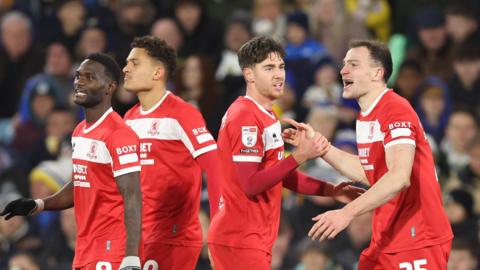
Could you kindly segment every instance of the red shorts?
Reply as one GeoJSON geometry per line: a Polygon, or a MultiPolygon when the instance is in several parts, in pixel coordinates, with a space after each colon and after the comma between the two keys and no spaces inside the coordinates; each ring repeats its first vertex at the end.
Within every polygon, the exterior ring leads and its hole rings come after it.
{"type": "Polygon", "coordinates": [[[77,267],[77,268],[74,267],[71,269],[76,270],[118,270],[120,266],[120,262],[113,262],[115,263],[104,261],[100,261],[96,262],[90,263],[81,267],[77,267]]]}
{"type": "Polygon", "coordinates": [[[450,239],[447,243],[426,247],[421,249],[405,251],[396,253],[379,253],[374,256],[371,255],[372,251],[371,247],[364,250],[360,256],[358,270],[388,270],[392,269],[407,270],[443,270],[447,269],[447,264],[452,242],[450,239]]]}
{"type": "Polygon", "coordinates": [[[150,243],[145,245],[144,243],[142,260],[143,270],[173,269],[178,270],[191,270],[195,269],[201,250],[201,247],[177,246],[160,243],[150,243]]]}
{"type": "Polygon", "coordinates": [[[270,270],[271,260],[271,254],[257,249],[237,248],[226,246],[214,244],[208,244],[209,249],[213,262],[211,262],[215,270],[243,270],[247,269],[252,270],[270,270]]]}

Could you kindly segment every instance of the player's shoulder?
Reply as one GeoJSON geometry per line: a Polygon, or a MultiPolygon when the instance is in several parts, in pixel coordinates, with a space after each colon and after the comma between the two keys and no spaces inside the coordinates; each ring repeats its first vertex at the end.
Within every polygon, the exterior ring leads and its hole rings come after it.
{"type": "Polygon", "coordinates": [[[77,124],[72,133],[72,137],[74,137],[78,136],[85,127],[86,122],[87,121],[83,120],[81,122],[77,124]]]}
{"type": "Polygon", "coordinates": [[[127,136],[132,136],[137,137],[136,133],[128,126],[122,118],[117,112],[113,111],[106,120],[105,122],[105,126],[106,126],[110,129],[110,133],[107,134],[110,139],[120,135],[127,136]]]}
{"type": "Polygon", "coordinates": [[[140,104],[138,101],[137,104],[136,104],[125,113],[124,118],[125,119],[129,119],[134,118],[136,114],[139,114],[140,110],[140,104]]]}
{"type": "Polygon", "coordinates": [[[379,109],[381,110],[383,115],[402,114],[415,114],[415,112],[408,100],[394,92],[393,89],[389,89],[384,95],[380,101],[379,105],[379,109]]]}
{"type": "Polygon", "coordinates": [[[245,98],[241,96],[241,97],[237,98],[230,106],[227,111],[226,118],[227,116],[227,122],[243,121],[248,120],[253,120],[258,118],[258,115],[257,110],[252,102],[245,98]]]}

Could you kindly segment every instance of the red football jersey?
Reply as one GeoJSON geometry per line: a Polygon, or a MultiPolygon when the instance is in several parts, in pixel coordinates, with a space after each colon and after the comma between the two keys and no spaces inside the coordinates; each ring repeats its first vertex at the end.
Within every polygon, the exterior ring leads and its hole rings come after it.
{"type": "Polygon", "coordinates": [[[280,217],[282,182],[279,183],[272,188],[252,198],[248,198],[241,188],[234,162],[256,162],[261,163],[260,168],[269,168],[284,158],[284,145],[281,135],[281,124],[273,113],[268,111],[248,96],[237,99],[229,108],[223,118],[218,140],[219,151],[223,164],[225,175],[225,181],[222,185],[222,196],[220,200],[220,209],[214,217],[210,226],[208,242],[218,244],[241,248],[254,248],[270,253],[274,242],[277,237],[280,217]]]}
{"type": "Polygon", "coordinates": [[[120,262],[125,255],[126,231],[124,220],[124,207],[123,200],[114,178],[129,173],[141,170],[138,154],[139,148],[139,140],[135,133],[127,126],[119,115],[110,108],[101,118],[87,127],[85,120],[78,124],[72,135],[72,143],[73,151],[72,156],[73,170],[72,179],[74,186],[74,201],[76,221],[78,228],[73,267],[79,267],[97,261],[120,262]]]}
{"type": "Polygon", "coordinates": [[[375,209],[373,220],[373,233],[371,245],[378,247],[381,252],[398,252],[443,243],[453,237],[450,225],[443,208],[440,187],[436,175],[433,157],[425,133],[418,117],[408,101],[399,96],[390,89],[386,89],[371,106],[367,111],[359,113],[356,125],[357,140],[359,157],[363,168],[371,185],[373,185],[388,171],[385,158],[385,150],[389,147],[399,144],[410,144],[415,146],[415,156],[411,176],[410,187],[382,206],[375,209]]]}
{"type": "Polygon", "coordinates": [[[136,132],[140,139],[140,156],[142,167],[141,177],[143,198],[142,229],[143,241],[147,243],[158,242],[175,245],[202,246],[202,234],[198,216],[202,181],[200,167],[195,160],[198,156],[217,148],[215,140],[206,128],[205,122],[199,111],[190,104],[171,93],[167,91],[164,97],[153,107],[147,111],[142,110],[139,103],[125,114],[126,123],[136,132]]]}

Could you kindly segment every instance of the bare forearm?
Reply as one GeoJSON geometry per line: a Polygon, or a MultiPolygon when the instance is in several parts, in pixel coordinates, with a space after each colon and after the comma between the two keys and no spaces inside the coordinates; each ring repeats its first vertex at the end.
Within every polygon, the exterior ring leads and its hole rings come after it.
{"type": "Polygon", "coordinates": [[[392,199],[396,196],[407,187],[408,187],[409,180],[403,179],[407,176],[396,173],[387,172],[386,174],[367,191],[361,196],[356,199],[345,206],[345,210],[349,211],[354,217],[359,216],[376,208],[383,205],[392,199]]]}
{"type": "Polygon", "coordinates": [[[67,209],[73,207],[74,203],[73,196],[73,181],[70,181],[70,182],[64,185],[59,191],[52,195],[43,199],[45,207],[44,210],[62,210],[67,209]]]}
{"type": "Polygon", "coordinates": [[[353,181],[359,181],[366,185],[370,185],[361,164],[358,156],[348,153],[337,148],[332,145],[330,149],[322,158],[328,163],[336,170],[348,178],[353,181]]]}
{"type": "Polygon", "coordinates": [[[141,233],[141,194],[139,189],[137,185],[138,190],[127,191],[127,193],[124,197],[124,208],[125,206],[124,215],[125,225],[127,234],[126,251],[126,256],[138,256],[138,251],[141,233]]]}

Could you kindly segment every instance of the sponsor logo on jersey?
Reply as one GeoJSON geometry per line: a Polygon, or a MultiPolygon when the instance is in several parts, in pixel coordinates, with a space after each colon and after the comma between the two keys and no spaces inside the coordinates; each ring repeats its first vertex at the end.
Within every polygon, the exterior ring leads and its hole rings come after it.
{"type": "Polygon", "coordinates": [[[252,147],[256,145],[257,139],[258,130],[257,126],[243,126],[241,127],[242,133],[242,141],[243,145],[247,147],[252,147]]]}
{"type": "Polygon", "coordinates": [[[259,153],[259,150],[254,148],[248,148],[246,149],[240,149],[240,153],[250,154],[255,153],[255,154],[259,153]]]}

